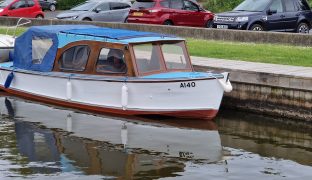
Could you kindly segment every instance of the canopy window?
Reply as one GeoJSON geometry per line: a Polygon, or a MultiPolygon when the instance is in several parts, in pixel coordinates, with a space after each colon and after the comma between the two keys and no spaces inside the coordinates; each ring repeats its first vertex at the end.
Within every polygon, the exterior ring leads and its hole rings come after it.
{"type": "Polygon", "coordinates": [[[86,66],[90,52],[90,48],[86,45],[78,45],[80,46],[75,46],[70,48],[63,52],[59,60],[59,67],[61,70],[80,71],[84,71],[86,68],[86,66]]]}

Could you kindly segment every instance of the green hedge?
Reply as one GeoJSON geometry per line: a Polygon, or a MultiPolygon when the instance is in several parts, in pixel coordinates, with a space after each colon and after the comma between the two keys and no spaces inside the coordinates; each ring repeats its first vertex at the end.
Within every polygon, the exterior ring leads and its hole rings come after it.
{"type": "Polygon", "coordinates": [[[71,8],[81,3],[87,1],[85,0],[59,0],[57,1],[58,9],[61,10],[66,10],[71,8]]]}
{"type": "Polygon", "coordinates": [[[205,9],[206,9],[215,13],[228,11],[233,9],[235,7],[244,0],[202,0],[201,3],[205,9]]]}

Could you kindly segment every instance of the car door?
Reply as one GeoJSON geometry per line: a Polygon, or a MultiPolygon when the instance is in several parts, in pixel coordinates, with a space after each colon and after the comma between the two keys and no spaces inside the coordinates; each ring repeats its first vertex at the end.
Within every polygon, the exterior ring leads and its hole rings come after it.
{"type": "Polygon", "coordinates": [[[129,12],[130,5],[126,4],[127,3],[114,2],[110,2],[110,19],[111,17],[110,21],[113,22],[124,22],[129,12]]]}
{"type": "Polygon", "coordinates": [[[92,18],[94,21],[100,21],[109,22],[111,20],[110,13],[110,7],[109,2],[103,2],[101,3],[100,3],[95,7],[93,11],[94,11],[94,15],[93,13],[92,18]]]}
{"type": "Polygon", "coordinates": [[[30,11],[29,13],[29,9],[27,5],[26,0],[20,0],[16,2],[10,6],[9,10],[8,15],[14,17],[29,17],[30,11]]]}
{"type": "Polygon", "coordinates": [[[294,31],[292,30],[296,29],[298,18],[299,20],[300,11],[299,11],[295,8],[295,4],[297,0],[284,0],[285,14],[284,21],[285,30],[288,31],[294,31]]]}
{"type": "Polygon", "coordinates": [[[183,16],[185,12],[185,17],[182,19],[185,21],[185,25],[190,26],[195,26],[202,27],[204,26],[204,22],[205,14],[200,12],[199,9],[199,8],[196,4],[191,1],[187,0],[183,0],[184,4],[183,11],[184,11],[183,16]]]}
{"type": "Polygon", "coordinates": [[[183,4],[183,0],[171,0],[170,3],[170,9],[172,10],[170,15],[170,19],[173,21],[174,25],[186,25],[185,20],[184,22],[184,18],[188,15],[187,14],[184,10],[182,10],[184,6],[183,4]]]}
{"type": "Polygon", "coordinates": [[[282,2],[282,0],[272,0],[271,6],[270,4],[268,11],[267,20],[266,30],[279,31],[285,31],[285,27],[284,25],[285,19],[284,21],[285,15],[284,10],[282,2]]]}

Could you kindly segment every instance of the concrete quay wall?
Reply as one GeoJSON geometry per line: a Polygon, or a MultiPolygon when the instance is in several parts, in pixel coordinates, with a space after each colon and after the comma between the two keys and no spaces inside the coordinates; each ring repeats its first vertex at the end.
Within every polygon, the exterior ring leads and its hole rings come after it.
{"type": "Polygon", "coordinates": [[[222,72],[226,71],[231,73],[230,78],[233,87],[233,91],[229,93],[226,93],[222,103],[222,106],[234,109],[244,110],[259,113],[266,115],[271,115],[277,117],[308,121],[312,122],[312,78],[290,76],[286,75],[257,72],[250,72],[243,70],[236,70],[224,68],[220,68],[205,66],[195,66],[195,69],[199,71],[209,71],[222,72]]]}

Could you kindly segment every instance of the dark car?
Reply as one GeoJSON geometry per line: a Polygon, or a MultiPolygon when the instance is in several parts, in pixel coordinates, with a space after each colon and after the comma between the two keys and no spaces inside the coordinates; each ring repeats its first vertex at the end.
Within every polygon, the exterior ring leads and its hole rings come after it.
{"type": "Polygon", "coordinates": [[[231,29],[253,30],[256,31],[278,31],[282,32],[286,31],[289,32],[308,33],[311,27],[312,13],[310,8],[306,0],[245,0],[232,11],[216,14],[214,18],[214,28],[231,29]]]}
{"type": "Polygon", "coordinates": [[[42,8],[42,10],[46,10],[55,11],[56,9],[57,1],[53,0],[39,0],[39,2],[42,8]]]}
{"type": "Polygon", "coordinates": [[[213,19],[214,14],[201,8],[194,0],[137,0],[133,5],[129,13],[128,20],[129,23],[137,23],[156,24],[173,25],[184,26],[207,27],[212,27],[213,19]]]}

